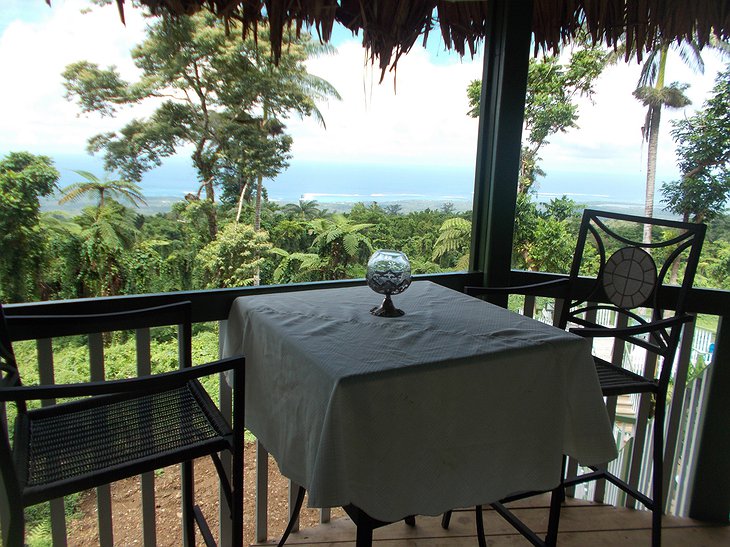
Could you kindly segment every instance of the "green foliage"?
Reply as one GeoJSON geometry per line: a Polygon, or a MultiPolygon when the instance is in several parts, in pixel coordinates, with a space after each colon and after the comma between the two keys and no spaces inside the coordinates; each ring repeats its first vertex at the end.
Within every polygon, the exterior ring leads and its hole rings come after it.
{"type": "Polygon", "coordinates": [[[725,239],[712,242],[709,240],[703,249],[698,270],[696,285],[721,289],[730,290],[730,241],[725,239]]]}
{"type": "Polygon", "coordinates": [[[553,200],[541,207],[533,201],[530,194],[518,194],[512,264],[514,268],[559,273],[568,273],[577,240],[577,234],[581,211],[576,203],[564,196],[553,200]]]}
{"type": "Polygon", "coordinates": [[[730,122],[730,67],[726,67],[716,78],[711,97],[704,104],[701,110],[689,117],[673,122],[672,135],[677,144],[678,165],[682,175],[681,180],[663,184],[662,188],[663,200],[668,210],[694,222],[703,222],[714,218],[721,214],[730,194],[730,122]]]}
{"type": "Polygon", "coordinates": [[[431,260],[435,262],[443,260],[447,257],[451,257],[450,262],[455,262],[454,267],[460,270],[467,270],[469,265],[469,255],[472,225],[470,221],[459,217],[455,217],[445,220],[439,230],[439,236],[434,245],[431,260]]]}
{"type": "Polygon", "coordinates": [[[202,249],[197,255],[195,275],[199,281],[199,287],[204,288],[231,287],[253,285],[258,271],[270,253],[272,246],[265,231],[255,231],[252,226],[230,223],[218,233],[217,237],[202,249]]]}
{"type": "MultiPolygon", "coordinates": [[[[519,187],[521,193],[527,193],[539,176],[545,176],[539,166],[539,149],[547,143],[550,136],[577,126],[578,114],[578,106],[574,99],[580,96],[592,97],[594,91],[593,84],[608,62],[611,56],[598,45],[590,43],[585,37],[572,53],[567,63],[562,62],[559,56],[550,56],[539,59],[531,58],[528,70],[527,91],[525,101],[524,130],[527,136],[521,152],[521,161],[519,187]]],[[[480,107],[481,82],[475,79],[467,86],[467,96],[470,108],[468,114],[473,117],[479,117],[480,107]]]]}
{"type": "Polygon", "coordinates": [[[79,275],[90,294],[106,295],[119,294],[125,282],[123,265],[125,252],[130,251],[136,242],[139,232],[135,224],[136,216],[125,207],[108,198],[105,206],[96,208],[85,208],[80,216],[74,220],[82,228],[79,237],[81,243],[80,250],[80,270],[79,275]]]}
{"type": "Polygon", "coordinates": [[[82,242],[80,238],[81,227],[69,217],[61,213],[42,213],[40,220],[41,229],[46,238],[44,260],[40,277],[41,299],[58,298],[76,298],[84,294],[83,284],[81,278],[81,248],[82,242]]]}
{"type": "MultiPolygon", "coordinates": [[[[53,547],[51,531],[50,516],[50,505],[46,503],[36,505],[25,508],[25,514],[26,534],[25,541],[28,547],[53,547]]],[[[64,497],[65,514],[67,519],[72,519],[78,516],[77,508],[81,494],[75,493],[64,497]]]]}
{"type": "Polygon", "coordinates": [[[40,208],[39,197],[51,195],[56,186],[59,174],[48,156],[38,156],[25,152],[11,152],[0,161],[0,245],[4,256],[0,264],[0,299],[7,302],[31,300],[44,296],[39,291],[44,253],[44,237],[39,225],[40,217],[40,208]]]}
{"type": "Polygon", "coordinates": [[[292,283],[318,280],[321,271],[327,267],[327,263],[319,255],[312,253],[304,253],[300,252],[290,253],[282,249],[275,248],[271,251],[280,256],[281,260],[273,273],[273,282],[279,284],[292,283]]]}
{"type": "Polygon", "coordinates": [[[310,222],[310,230],[315,237],[311,248],[324,260],[320,271],[324,279],[344,279],[350,276],[351,267],[355,267],[359,261],[361,265],[372,252],[373,248],[370,238],[363,233],[374,226],[370,223],[355,223],[341,214],[336,214],[326,219],[318,218],[310,222]]]}
{"type": "MultiPolygon", "coordinates": [[[[205,189],[206,200],[214,202],[216,185],[223,188],[224,201],[234,203],[250,194],[255,185],[259,212],[262,193],[261,179],[274,177],[287,167],[292,140],[284,131],[284,121],[293,113],[323,121],[316,102],[332,97],[339,99],[337,91],[327,82],[307,72],[305,62],[310,56],[329,51],[328,47],[317,44],[304,32],[299,39],[289,34],[283,36],[284,46],[278,64],[274,64],[268,49],[268,26],[261,26],[244,39],[240,32],[230,32],[225,23],[209,12],[187,17],[159,17],[148,27],[146,39],[132,51],[132,57],[141,74],[137,82],[124,82],[115,67],[101,68],[87,61],[79,61],[66,67],[63,76],[67,99],[76,102],[84,113],[96,112],[102,116],[114,116],[120,108],[152,100],[159,105],[150,117],[134,119],[118,131],[96,135],[89,140],[89,152],[104,152],[105,169],[121,173],[124,178],[139,182],[144,173],[184,147],[192,150],[191,159],[198,173],[198,184],[205,189]]],[[[210,238],[215,237],[218,225],[213,209],[207,209],[210,238]]]]}

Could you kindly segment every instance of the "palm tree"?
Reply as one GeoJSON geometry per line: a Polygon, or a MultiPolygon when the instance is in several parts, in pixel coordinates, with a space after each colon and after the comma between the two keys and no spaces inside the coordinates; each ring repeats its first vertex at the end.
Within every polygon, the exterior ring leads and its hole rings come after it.
{"type": "Polygon", "coordinates": [[[115,201],[111,199],[107,205],[96,209],[86,208],[77,219],[80,228],[82,276],[92,289],[94,295],[108,296],[118,294],[124,282],[122,260],[123,254],[133,248],[139,232],[134,223],[135,218],[131,211],[115,201]]]}
{"type": "Polygon", "coordinates": [[[322,272],[326,279],[343,279],[347,277],[347,267],[356,262],[365,253],[372,253],[372,244],[370,240],[363,232],[375,224],[368,223],[354,224],[342,214],[335,214],[329,219],[320,218],[314,219],[310,224],[311,230],[316,235],[311,248],[327,262],[323,267],[322,272]]]}
{"type": "Polygon", "coordinates": [[[59,205],[71,201],[76,201],[87,195],[94,194],[98,195],[97,211],[97,216],[105,204],[105,197],[127,200],[134,206],[147,205],[141,192],[141,188],[133,182],[121,179],[117,180],[108,180],[106,177],[102,180],[91,172],[80,170],[75,172],[86,180],[80,182],[76,182],[62,189],[63,196],[59,201],[59,205]]]}
{"type": "MultiPolygon", "coordinates": [[[[666,42],[659,45],[649,53],[643,65],[638,83],[633,95],[647,107],[645,122],[642,128],[642,135],[648,143],[645,203],[645,217],[653,217],[657,154],[662,107],[677,109],[692,104],[684,93],[689,85],[676,83],[665,86],[666,66],[670,44],[666,42]]],[[[704,64],[698,44],[694,41],[683,41],[675,46],[682,60],[691,68],[700,73],[704,73],[704,64]]],[[[647,224],[644,228],[643,242],[651,242],[651,226],[647,224]]]]}
{"type": "Polygon", "coordinates": [[[294,204],[292,203],[288,204],[284,207],[284,211],[291,217],[303,220],[311,220],[322,214],[318,207],[318,202],[315,200],[299,200],[298,204],[294,204]]]}

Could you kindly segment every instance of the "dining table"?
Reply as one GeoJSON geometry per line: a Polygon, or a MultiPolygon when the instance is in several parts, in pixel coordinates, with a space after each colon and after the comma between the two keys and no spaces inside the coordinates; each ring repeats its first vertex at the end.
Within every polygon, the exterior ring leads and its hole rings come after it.
{"type": "Polygon", "coordinates": [[[353,507],[372,522],[389,523],[414,515],[438,515],[450,509],[487,504],[520,492],[553,490],[560,484],[563,454],[573,457],[585,465],[605,463],[616,457],[616,446],[591,354],[591,343],[584,338],[426,280],[417,280],[393,301],[405,314],[399,317],[378,317],[369,312],[382,298],[364,285],[245,296],[234,300],[224,330],[223,354],[246,354],[245,426],[275,459],[282,474],[307,490],[309,507],[353,507]]]}

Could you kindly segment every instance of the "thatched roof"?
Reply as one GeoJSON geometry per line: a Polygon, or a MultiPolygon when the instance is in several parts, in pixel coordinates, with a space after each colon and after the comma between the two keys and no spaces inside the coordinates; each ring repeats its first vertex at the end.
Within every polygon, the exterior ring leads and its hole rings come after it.
{"type": "MultiPolygon", "coordinates": [[[[240,21],[244,32],[255,30],[258,22],[267,19],[271,27],[272,48],[276,56],[280,52],[282,35],[292,29],[313,28],[323,41],[328,42],[335,20],[354,32],[362,30],[363,43],[382,70],[395,65],[400,55],[407,52],[421,35],[427,37],[432,28],[439,27],[446,46],[462,55],[468,50],[473,54],[479,41],[484,39],[487,31],[488,1],[410,0],[138,0],[154,13],[191,14],[206,8],[230,21],[240,21]]],[[[625,41],[628,55],[635,54],[639,60],[643,52],[651,50],[658,42],[696,38],[701,45],[706,44],[712,35],[725,40],[730,39],[730,0],[534,0],[532,29],[534,34],[535,50],[555,50],[572,38],[583,24],[593,39],[612,46],[625,41]]],[[[124,0],[116,0],[123,18],[124,0]]]]}

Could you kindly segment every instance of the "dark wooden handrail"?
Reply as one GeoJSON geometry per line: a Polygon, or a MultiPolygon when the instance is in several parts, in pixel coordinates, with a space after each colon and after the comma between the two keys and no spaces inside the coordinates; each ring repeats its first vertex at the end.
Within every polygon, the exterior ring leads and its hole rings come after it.
{"type": "MultiPolygon", "coordinates": [[[[58,326],[51,321],[46,321],[39,325],[27,320],[31,315],[68,315],[118,312],[138,308],[165,305],[189,300],[192,304],[192,319],[194,323],[227,319],[230,308],[234,300],[239,297],[275,293],[334,288],[351,286],[364,285],[364,279],[317,282],[292,284],[176,292],[106,297],[10,304],[4,306],[9,329],[13,340],[32,340],[59,336],[58,326]],[[23,322],[13,321],[13,316],[24,316],[23,322]]],[[[482,277],[479,273],[456,272],[440,274],[416,275],[414,279],[429,280],[461,292],[466,284],[477,284],[482,277]]]]}
{"type": "MultiPolygon", "coordinates": [[[[216,321],[226,319],[233,300],[241,296],[364,285],[364,279],[351,280],[331,281],[264,286],[148,294],[11,304],[5,306],[12,337],[15,341],[54,337],[58,335],[52,324],[28,326],[13,324],[13,316],[84,314],[121,311],[130,309],[168,304],[188,300],[193,303],[192,322],[216,321]]],[[[730,308],[730,291],[692,288],[685,304],[685,312],[724,316],[730,308]]],[[[461,291],[466,285],[480,285],[482,277],[481,272],[456,272],[440,274],[416,275],[414,279],[425,279],[461,291]]],[[[509,285],[525,285],[566,278],[568,276],[557,274],[512,270],[509,285]]],[[[561,296],[559,288],[547,286],[538,296],[556,298],[561,296]]],[[[584,281],[586,294],[590,291],[591,280],[586,277],[584,281]]],[[[672,297],[672,286],[666,290],[668,299],[672,297]]],[[[672,309],[667,303],[666,309],[672,309]]]]}

